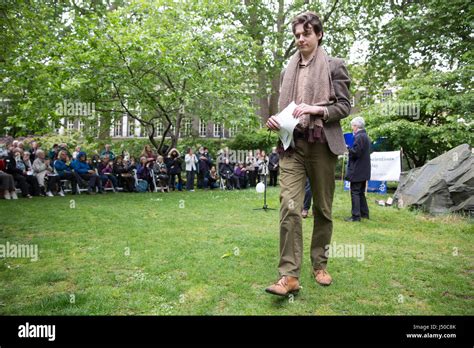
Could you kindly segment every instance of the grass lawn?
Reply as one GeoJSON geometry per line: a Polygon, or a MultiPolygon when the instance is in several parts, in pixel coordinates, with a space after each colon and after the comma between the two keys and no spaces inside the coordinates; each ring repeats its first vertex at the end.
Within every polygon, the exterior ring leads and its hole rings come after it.
{"type": "MultiPolygon", "coordinates": [[[[23,258],[0,258],[0,314],[13,315],[474,315],[474,230],[472,221],[455,216],[433,217],[412,211],[376,206],[374,200],[382,196],[369,194],[371,220],[360,223],[346,223],[342,219],[350,214],[350,196],[338,184],[333,211],[334,225],[333,244],[364,244],[364,259],[360,261],[354,257],[332,257],[328,269],[335,280],[332,286],[322,288],[312,280],[309,249],[313,218],[304,220],[305,251],[301,279],[302,291],[294,298],[279,298],[265,293],[264,288],[277,279],[278,245],[278,211],[253,211],[263,205],[262,196],[253,189],[244,191],[209,191],[130,194],[124,193],[89,196],[85,195],[13,201],[0,200],[0,244],[38,244],[39,258],[36,262],[23,258]],[[71,207],[71,199],[75,200],[75,207],[71,207]]],[[[268,203],[270,207],[279,208],[279,188],[270,188],[268,203]]]]}

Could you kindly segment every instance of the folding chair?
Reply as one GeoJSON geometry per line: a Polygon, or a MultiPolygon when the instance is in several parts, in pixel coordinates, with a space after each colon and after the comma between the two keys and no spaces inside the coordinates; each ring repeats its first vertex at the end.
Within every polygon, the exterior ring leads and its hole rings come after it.
{"type": "Polygon", "coordinates": [[[154,192],[157,192],[158,189],[156,181],[155,174],[153,169],[150,169],[150,175],[152,176],[152,180],[154,185],[154,192]]]}
{"type": "Polygon", "coordinates": [[[159,189],[161,191],[162,189],[165,190],[169,191],[169,185],[161,186],[161,183],[159,179],[158,182],[159,184],[160,182],[160,186],[158,186],[157,181],[157,174],[156,176],[153,170],[151,170],[151,174],[152,174],[153,181],[155,188],[154,192],[158,192],[159,189]]]}
{"type": "Polygon", "coordinates": [[[138,184],[138,182],[137,169],[133,169],[132,172],[133,172],[133,176],[135,183],[135,188],[137,188],[138,184]]]}
{"type": "Polygon", "coordinates": [[[219,179],[219,186],[221,190],[226,190],[227,188],[226,184],[225,179],[220,176],[219,179]]]}
{"type": "Polygon", "coordinates": [[[80,192],[86,192],[88,191],[88,187],[86,188],[81,188],[78,182],[77,187],[77,193],[80,194],[82,193],[80,192]]]}
{"type": "MultiPolygon", "coordinates": [[[[103,188],[104,191],[108,191],[117,192],[114,187],[112,181],[109,179],[108,178],[103,187],[103,188]]],[[[99,177],[99,179],[101,182],[100,175],[97,168],[94,169],[96,173],[99,177]]]]}
{"type": "MultiPolygon", "coordinates": [[[[63,194],[68,192],[72,193],[72,183],[70,180],[66,179],[60,179],[59,182],[59,188],[63,194]]],[[[76,191],[77,191],[79,195],[81,191],[83,192],[88,190],[86,189],[81,189],[78,183],[76,183],[76,191]]],[[[59,174],[56,169],[54,164],[55,164],[57,160],[56,159],[53,163],[53,169],[55,174],[59,176],[59,174]]]]}

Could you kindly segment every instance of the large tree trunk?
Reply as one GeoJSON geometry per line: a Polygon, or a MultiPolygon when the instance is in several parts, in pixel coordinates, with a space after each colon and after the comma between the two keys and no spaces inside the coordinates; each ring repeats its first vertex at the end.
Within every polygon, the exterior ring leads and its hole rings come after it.
{"type": "Polygon", "coordinates": [[[101,116],[99,117],[100,121],[100,124],[98,138],[100,140],[104,140],[109,138],[110,136],[110,129],[112,124],[110,115],[106,116],[101,116]]]}
{"type": "Polygon", "coordinates": [[[266,71],[261,70],[258,74],[258,98],[259,112],[262,123],[265,123],[269,116],[270,109],[269,104],[267,88],[268,81],[267,79],[267,75],[266,71]]]}
{"type": "Polygon", "coordinates": [[[269,115],[274,115],[278,113],[278,101],[279,97],[280,79],[280,75],[281,74],[277,73],[273,76],[273,78],[271,82],[272,88],[270,97],[269,110],[269,115]]]}
{"type": "Polygon", "coordinates": [[[151,131],[149,135],[149,140],[152,145],[156,148],[159,154],[161,150],[159,144],[158,145],[155,139],[156,129],[153,123],[151,126],[151,131]]]}
{"type": "Polygon", "coordinates": [[[178,138],[176,136],[174,132],[172,132],[171,137],[170,135],[171,141],[169,149],[176,148],[178,142],[178,138]]]}
{"type": "Polygon", "coordinates": [[[171,143],[170,148],[174,148],[177,146],[180,133],[181,126],[182,120],[183,120],[185,116],[185,112],[184,103],[182,102],[179,109],[176,119],[174,128],[172,132],[171,133],[171,143]]]}
{"type": "Polygon", "coordinates": [[[267,72],[263,60],[264,56],[263,51],[265,37],[263,35],[259,30],[258,3],[252,0],[245,0],[244,2],[247,9],[248,17],[241,19],[245,24],[250,35],[255,42],[261,49],[256,52],[257,70],[257,95],[255,96],[258,107],[258,113],[262,122],[266,122],[269,115],[269,104],[268,91],[269,81],[267,72]]]}
{"type": "MultiPolygon", "coordinates": [[[[269,98],[269,115],[274,115],[278,113],[278,105],[280,82],[280,68],[283,64],[283,62],[286,57],[282,57],[279,50],[275,50],[273,53],[274,65],[274,69],[268,76],[271,86],[271,90],[269,98]]],[[[284,44],[285,32],[287,29],[285,25],[285,15],[284,0],[278,0],[278,6],[279,4],[276,24],[277,36],[278,34],[277,44],[278,48],[282,48],[284,44]]]]}

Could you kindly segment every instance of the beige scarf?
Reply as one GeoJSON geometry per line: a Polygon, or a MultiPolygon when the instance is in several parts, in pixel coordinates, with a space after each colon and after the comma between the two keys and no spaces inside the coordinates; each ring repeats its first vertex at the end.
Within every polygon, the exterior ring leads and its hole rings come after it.
{"type": "MultiPolygon", "coordinates": [[[[332,104],[336,98],[330,72],[327,54],[323,47],[318,47],[312,62],[306,69],[310,69],[304,85],[299,87],[303,89],[303,104],[325,106],[332,104]]],[[[280,90],[279,109],[282,110],[289,104],[296,99],[296,88],[300,59],[300,53],[296,52],[291,58],[284,74],[280,90]]],[[[311,143],[314,135],[318,136],[321,132],[323,125],[322,119],[313,115],[305,114],[300,119],[297,128],[301,131],[309,130],[309,140],[311,143]]]]}

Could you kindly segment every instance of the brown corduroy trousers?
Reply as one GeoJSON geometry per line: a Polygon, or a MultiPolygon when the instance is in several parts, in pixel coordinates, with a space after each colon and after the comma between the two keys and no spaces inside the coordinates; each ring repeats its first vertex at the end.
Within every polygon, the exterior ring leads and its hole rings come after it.
{"type": "Polygon", "coordinates": [[[335,187],[335,169],[338,157],[330,151],[327,143],[309,143],[303,139],[295,139],[295,153],[284,155],[280,160],[280,184],[281,188],[280,201],[280,259],[278,269],[281,276],[287,275],[299,278],[302,260],[303,250],[302,219],[301,213],[303,205],[306,176],[308,176],[311,184],[314,206],[314,221],[310,255],[313,269],[325,269],[328,259],[325,255],[326,248],[331,242],[333,226],[332,221],[332,206],[335,187]]]}

